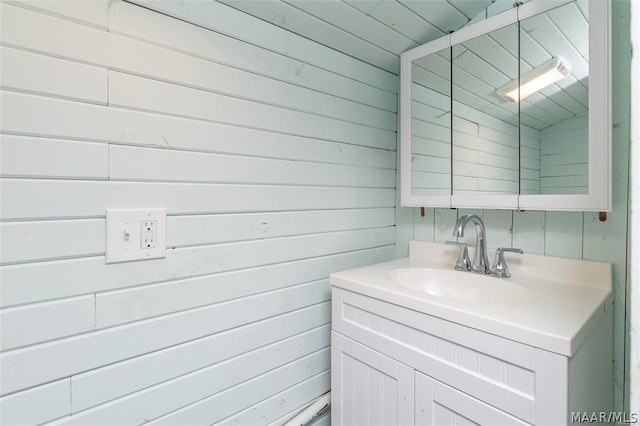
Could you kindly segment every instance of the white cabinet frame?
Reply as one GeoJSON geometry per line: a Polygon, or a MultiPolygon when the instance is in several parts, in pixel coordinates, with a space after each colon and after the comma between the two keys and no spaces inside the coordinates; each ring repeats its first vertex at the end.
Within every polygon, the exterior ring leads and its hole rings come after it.
{"type": "Polygon", "coordinates": [[[462,43],[475,37],[571,2],[576,0],[554,0],[541,2],[532,1],[520,6],[405,52],[401,56],[400,79],[400,164],[401,206],[408,207],[487,208],[506,209],[564,211],[611,211],[612,129],[611,68],[611,0],[589,0],[589,138],[588,151],[589,159],[588,176],[589,194],[489,195],[412,195],[411,151],[412,141],[411,123],[412,119],[411,102],[411,64],[413,60],[438,51],[444,48],[462,43]]]}
{"type": "MultiPolygon", "coordinates": [[[[612,309],[605,310],[599,322],[590,329],[585,340],[571,357],[561,355],[481,331],[337,287],[332,287],[332,421],[337,426],[350,426],[344,415],[350,408],[344,404],[351,404],[345,394],[371,393],[364,380],[353,380],[354,373],[347,370],[357,364],[390,377],[402,398],[393,399],[391,410],[402,408],[404,415],[388,425],[425,424],[423,420],[428,416],[428,383],[441,383],[432,399],[449,398],[451,411],[474,413],[480,424],[492,424],[492,419],[500,418],[513,424],[560,425],[573,423],[572,412],[611,412],[613,407],[612,309]],[[344,361],[344,354],[359,361],[348,366],[344,361]],[[415,389],[415,395],[407,395],[409,388],[415,389]],[[461,407],[465,400],[470,406],[461,407]],[[408,377],[414,371],[415,378],[408,377]]],[[[359,425],[376,424],[367,422],[365,416],[358,419],[359,425]]]]}

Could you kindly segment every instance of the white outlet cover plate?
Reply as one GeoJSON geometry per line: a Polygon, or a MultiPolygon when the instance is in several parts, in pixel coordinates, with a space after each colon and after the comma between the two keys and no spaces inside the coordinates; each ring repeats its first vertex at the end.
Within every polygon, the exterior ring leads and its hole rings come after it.
{"type": "Polygon", "coordinates": [[[150,208],[148,209],[107,209],[106,214],[106,263],[112,263],[161,258],[166,257],[166,209],[160,208],[150,208]],[[157,240],[154,248],[142,248],[142,240],[141,223],[146,220],[157,221],[157,240]]]}

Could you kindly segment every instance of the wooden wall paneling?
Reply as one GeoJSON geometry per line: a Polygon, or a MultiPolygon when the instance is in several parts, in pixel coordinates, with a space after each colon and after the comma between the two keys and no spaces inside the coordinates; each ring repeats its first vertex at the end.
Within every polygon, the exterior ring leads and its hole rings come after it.
{"type": "Polygon", "coordinates": [[[36,138],[1,134],[0,139],[0,177],[72,178],[77,179],[96,179],[103,180],[108,178],[108,148],[106,144],[75,141],[70,141],[48,138],[36,138]],[[76,160],[82,157],[82,161],[76,160]],[[51,161],[54,157],[56,161],[51,161]]]}
{"type": "MultiPolygon", "coordinates": [[[[220,426],[224,425],[229,426],[240,424],[252,425],[265,424],[277,420],[279,416],[286,414],[292,411],[300,411],[308,405],[308,401],[309,395],[319,396],[325,393],[330,385],[330,373],[325,371],[310,378],[264,400],[239,413],[233,415],[219,423],[220,426]]],[[[281,424],[287,424],[283,422],[281,424]]]]}
{"type": "Polygon", "coordinates": [[[284,288],[312,281],[326,279],[330,273],[336,270],[353,268],[368,263],[369,257],[364,253],[343,254],[296,261],[191,278],[104,293],[96,295],[97,322],[99,327],[105,327],[207,305],[284,288]]]}
{"type": "Polygon", "coordinates": [[[172,50],[119,36],[114,35],[109,39],[111,52],[109,63],[110,69],[120,70],[124,72],[217,93],[316,114],[364,124],[372,126],[386,126],[392,128],[395,124],[395,113],[333,95],[328,94],[260,75],[258,71],[238,69],[172,50]]]}
{"type": "Polygon", "coordinates": [[[425,194],[436,195],[450,195],[450,178],[440,173],[426,173],[416,171],[412,173],[412,180],[418,183],[412,187],[412,193],[415,195],[425,194]]]}
{"type": "Polygon", "coordinates": [[[469,19],[455,7],[449,3],[426,3],[411,1],[401,0],[402,4],[427,21],[432,23],[446,34],[450,31],[461,28],[469,19]]]}
{"type": "Polygon", "coordinates": [[[520,163],[521,167],[520,174],[520,189],[522,194],[536,194],[540,193],[540,141],[539,131],[530,127],[522,125],[520,133],[520,163]]]}
{"type": "MultiPolygon", "coordinates": [[[[493,31],[489,34],[480,35],[464,42],[464,46],[475,54],[473,55],[463,55],[467,56],[484,58],[494,69],[502,75],[503,84],[509,82],[512,78],[507,77],[508,70],[516,70],[518,65],[517,28],[514,24],[493,31]],[[499,67],[493,67],[499,64],[499,67]]],[[[456,60],[462,63],[471,59],[461,57],[456,60]]],[[[495,75],[491,78],[496,78],[495,75]]]]}
{"type": "MultiPolygon", "coordinates": [[[[5,46],[23,49],[63,59],[69,59],[88,64],[105,64],[109,54],[108,43],[109,33],[81,24],[75,23],[65,19],[61,19],[3,2],[0,6],[1,25],[2,29],[0,35],[5,46]],[[51,37],[51,33],[55,33],[56,37],[51,37]],[[24,24],[29,21],[29,25],[24,24]]],[[[65,7],[68,11],[74,8],[73,3],[69,2],[65,7]]],[[[24,2],[15,2],[22,6],[24,2]]],[[[40,2],[44,4],[54,2],[40,2]]]]}
{"type": "Polygon", "coordinates": [[[69,377],[62,380],[50,383],[21,392],[15,393],[8,396],[0,397],[0,420],[3,425],[36,424],[41,424],[52,419],[60,418],[71,413],[71,387],[69,377]]]}
{"type": "Polygon", "coordinates": [[[12,0],[5,0],[17,5],[38,11],[47,13],[60,18],[90,25],[102,30],[107,30],[108,18],[109,0],[92,0],[79,2],[73,1],[60,1],[32,0],[28,2],[12,0]]]}
{"type": "Polygon", "coordinates": [[[583,116],[563,121],[540,132],[541,140],[541,155],[550,155],[562,153],[580,153],[582,159],[589,152],[583,150],[587,143],[587,134],[588,124],[587,117],[583,116]]]}
{"type": "Polygon", "coordinates": [[[434,233],[434,241],[442,243],[449,240],[453,241],[456,239],[452,235],[454,227],[458,218],[458,209],[452,209],[436,208],[434,222],[435,226],[434,233]]]}
{"type": "Polygon", "coordinates": [[[57,301],[26,305],[0,311],[0,339],[0,347],[3,352],[23,346],[56,339],[95,329],[95,303],[93,294],[76,298],[57,301]]]}
{"type": "Polygon", "coordinates": [[[386,149],[395,149],[395,121],[387,123],[387,128],[377,128],[330,118],[316,116],[308,113],[256,103],[249,101],[150,80],[121,73],[109,71],[109,97],[110,105],[191,118],[244,126],[283,133],[357,144],[365,144],[369,146],[386,149]]]}
{"type": "Polygon", "coordinates": [[[393,251],[393,227],[384,231],[385,239],[379,242],[380,235],[375,232],[359,231],[313,236],[309,238],[300,237],[290,240],[260,241],[228,245],[170,250],[164,260],[105,265],[104,258],[98,257],[69,261],[43,262],[30,265],[18,265],[2,267],[1,302],[6,306],[46,300],[168,280],[185,278],[236,269],[270,264],[351,251],[365,251],[362,257],[371,263],[390,259],[393,251]],[[58,276],[56,286],[51,286],[49,279],[58,276]],[[318,244],[318,247],[308,247],[307,244],[318,244]],[[270,257],[264,257],[262,253],[269,253],[270,257]]]}
{"type": "Polygon", "coordinates": [[[8,264],[31,261],[49,260],[88,256],[104,255],[105,247],[105,222],[101,219],[80,219],[80,220],[9,222],[0,222],[0,264],[8,264]]]}
{"type": "Polygon", "coordinates": [[[111,180],[181,182],[250,183],[292,185],[311,185],[388,188],[395,188],[394,178],[396,173],[394,169],[367,168],[345,165],[324,164],[320,163],[245,157],[171,150],[111,145],[109,149],[109,175],[111,180]]]}
{"type": "Polygon", "coordinates": [[[353,0],[346,0],[347,3],[379,21],[393,27],[399,32],[403,34],[410,39],[418,43],[422,43],[428,40],[434,40],[444,35],[444,32],[415,14],[398,2],[384,2],[353,0]]]}
{"type": "Polygon", "coordinates": [[[312,425],[315,426],[331,426],[331,416],[330,411],[329,411],[322,414],[314,419],[312,425]]]}
{"type": "MultiPolygon", "coordinates": [[[[211,418],[216,422],[224,419],[220,417],[228,416],[239,409],[242,405],[258,405],[263,395],[270,396],[294,386],[297,380],[302,379],[298,371],[303,368],[324,384],[326,389],[330,387],[329,356],[329,348],[299,360],[289,366],[281,367],[251,381],[242,384],[217,395],[199,402],[190,407],[176,412],[157,420],[153,425],[169,425],[192,422],[199,418],[211,418]]],[[[313,389],[306,397],[312,399],[318,395],[313,389]]]]}
{"type": "Polygon", "coordinates": [[[433,242],[435,237],[434,226],[436,213],[434,208],[424,208],[425,216],[421,217],[421,209],[417,209],[413,209],[413,239],[423,241],[433,242]]]}
{"type": "MultiPolygon", "coordinates": [[[[399,63],[397,54],[376,45],[374,41],[380,41],[378,36],[373,42],[369,41],[333,25],[329,26],[321,17],[316,17],[307,13],[300,9],[303,5],[292,5],[276,0],[254,0],[233,1],[221,0],[221,2],[238,9],[252,14],[266,21],[271,20],[273,16],[278,16],[280,20],[278,23],[288,30],[294,33],[301,33],[322,44],[329,45],[336,44],[340,46],[341,50],[348,54],[362,58],[365,62],[378,64],[383,69],[397,75],[399,71],[399,63]],[[248,4],[252,7],[247,8],[248,4]]],[[[382,24],[376,29],[382,33],[382,24]]],[[[395,41],[397,37],[390,38],[395,41]]],[[[413,43],[404,41],[409,45],[413,43]]],[[[385,44],[389,44],[389,40],[385,44]]]]}
{"type": "Polygon", "coordinates": [[[540,132],[541,136],[541,163],[540,167],[541,181],[541,189],[543,193],[588,193],[588,151],[587,147],[588,135],[588,126],[586,116],[568,119],[540,132]]]}
{"type": "Polygon", "coordinates": [[[34,93],[105,105],[107,101],[107,69],[87,65],[7,47],[0,47],[1,63],[0,85],[5,89],[34,93]]]}
{"type": "Polygon", "coordinates": [[[493,262],[493,250],[499,247],[515,247],[513,244],[513,212],[509,210],[485,210],[483,221],[484,221],[487,233],[487,244],[488,254],[490,262],[493,262]]]}
{"type": "Polygon", "coordinates": [[[522,248],[525,253],[538,254],[545,254],[546,213],[541,211],[517,211],[513,213],[513,247],[522,248]]]}
{"type": "MultiPolygon", "coordinates": [[[[137,262],[106,266],[103,258],[99,257],[74,261],[71,265],[74,271],[69,271],[69,261],[45,262],[34,264],[29,266],[21,265],[3,267],[1,271],[2,283],[0,301],[7,306],[25,303],[30,303],[75,295],[145,284],[172,279],[186,278],[185,275],[204,275],[225,270],[219,265],[211,265],[208,259],[215,259],[215,252],[189,249],[175,257],[170,254],[168,264],[163,266],[160,261],[148,266],[148,262],[137,262]],[[47,277],[60,277],[60,280],[55,287],[48,284],[47,277]],[[189,261],[184,265],[186,269],[180,269],[181,261],[195,257],[200,260],[189,261]],[[213,258],[208,254],[214,254],[213,258]]],[[[336,270],[391,260],[394,251],[392,245],[373,248],[362,247],[354,249],[363,251],[344,255],[354,263],[340,263],[336,258],[336,270]]]]}
{"type": "Polygon", "coordinates": [[[48,390],[47,383],[64,383],[70,402],[62,408],[42,411],[33,422],[112,423],[142,422],[161,415],[163,420],[207,418],[212,406],[230,408],[219,420],[239,412],[255,415],[254,405],[273,421],[328,390],[328,275],[333,271],[391,259],[394,253],[397,76],[218,3],[143,3],[186,19],[185,11],[198,20],[197,26],[121,0],[108,3],[98,0],[74,8],[72,2],[2,3],[2,50],[13,61],[3,69],[2,116],[2,265],[0,269],[4,352],[0,353],[2,401],[34,401],[48,390]],[[160,205],[169,211],[169,254],[164,260],[104,265],[104,209],[160,205]],[[204,377],[209,373],[221,377],[224,394],[192,404],[217,392],[204,377]],[[279,406],[279,395],[292,401],[279,406]]]}
{"type": "MultiPolygon", "coordinates": [[[[137,424],[146,422],[192,404],[226,389],[246,383],[257,376],[253,381],[265,381],[269,387],[282,390],[312,375],[316,374],[328,368],[328,359],[323,359],[322,355],[329,350],[322,347],[328,345],[328,334],[325,342],[311,331],[294,337],[275,346],[270,345],[217,364],[123,397],[106,404],[75,414],[70,419],[57,422],[64,425],[109,424],[137,424]],[[300,368],[302,364],[306,364],[306,368],[300,368]],[[278,376],[274,378],[268,376],[278,376]]],[[[217,415],[221,417],[221,411],[213,410],[207,415],[201,412],[186,422],[178,420],[172,424],[193,424],[197,418],[210,420],[217,415]]],[[[258,402],[253,393],[242,398],[235,394],[237,400],[234,405],[242,407],[258,402]]]]}
{"type": "Polygon", "coordinates": [[[444,56],[438,52],[418,59],[413,62],[411,70],[412,77],[411,92],[412,100],[418,105],[425,104],[444,111],[450,111],[450,91],[451,89],[450,78],[451,80],[448,56],[444,56]]]}
{"type": "MultiPolygon", "coordinates": [[[[566,193],[575,194],[586,193],[588,190],[584,186],[584,179],[580,176],[571,176],[567,177],[546,177],[541,179],[541,190],[543,193],[556,194],[568,194],[566,193]]],[[[580,170],[575,173],[580,173],[583,171],[580,170]]]]}
{"type": "MultiPolygon", "coordinates": [[[[335,62],[326,62],[316,61],[314,57],[301,58],[272,51],[208,29],[185,22],[124,1],[115,1],[111,3],[110,32],[129,36],[212,61],[244,70],[251,70],[256,73],[310,89],[359,102],[365,105],[375,106],[384,110],[392,112],[397,112],[397,84],[390,74],[382,89],[370,73],[365,73],[355,70],[344,76],[332,71],[335,62]],[[217,47],[213,50],[209,47],[213,45],[217,47]]],[[[375,78],[380,76],[375,72],[375,78]]]]}
{"type": "Polygon", "coordinates": [[[8,352],[0,355],[0,365],[4,374],[0,377],[2,391],[8,393],[17,391],[127,359],[138,355],[173,346],[204,336],[329,300],[330,296],[328,282],[324,280],[275,291],[259,297],[244,298],[222,304],[209,306],[141,322],[60,340],[44,345],[34,346],[24,350],[8,352]]]}
{"type": "Polygon", "coordinates": [[[582,259],[583,249],[583,239],[584,213],[580,212],[546,212],[545,233],[545,255],[582,259]]]}
{"type": "Polygon", "coordinates": [[[633,92],[629,90],[629,64],[632,60],[632,51],[627,34],[629,10],[625,5],[613,2],[613,26],[614,38],[617,28],[620,42],[613,43],[614,57],[612,82],[614,96],[613,111],[614,123],[613,127],[612,170],[611,182],[612,188],[612,211],[607,213],[607,219],[604,223],[599,220],[597,213],[584,213],[583,258],[589,260],[613,262],[614,296],[614,399],[616,409],[629,409],[626,400],[629,395],[631,385],[627,373],[630,363],[635,362],[628,356],[629,340],[629,315],[627,293],[630,287],[629,276],[629,264],[637,261],[636,257],[628,257],[629,226],[636,228],[636,223],[629,221],[629,206],[628,197],[630,185],[629,175],[638,173],[635,169],[630,170],[629,162],[630,144],[631,144],[629,118],[633,123],[638,121],[630,111],[630,101],[633,92]]]}
{"type": "Polygon", "coordinates": [[[453,156],[455,176],[453,190],[457,193],[468,191],[486,191],[496,193],[518,193],[518,161],[517,135],[518,129],[507,121],[500,120],[476,109],[459,103],[458,108],[454,105],[455,118],[453,124],[454,128],[453,137],[454,149],[453,156]]]}
{"type": "Polygon", "coordinates": [[[378,228],[394,226],[395,222],[395,213],[392,207],[383,208],[304,211],[266,212],[235,214],[201,215],[189,215],[171,216],[167,218],[167,245],[171,247],[182,247],[215,243],[289,236],[325,232],[331,232],[355,229],[378,228]]]}
{"type": "Polygon", "coordinates": [[[459,70],[455,70],[454,80],[459,82],[454,87],[454,97],[458,98],[454,106],[454,112],[457,116],[457,111],[456,104],[462,104],[474,109],[480,110],[498,118],[516,124],[517,122],[517,116],[514,112],[512,107],[508,105],[500,105],[498,100],[487,101],[485,98],[474,93],[477,86],[482,86],[481,92],[490,93],[496,89],[480,81],[471,74],[466,71],[459,70]]]}
{"type": "Polygon", "coordinates": [[[59,218],[80,217],[102,217],[106,208],[120,208],[139,205],[166,207],[168,215],[189,213],[193,214],[243,212],[388,207],[393,206],[395,189],[375,188],[324,187],[309,187],[258,185],[133,182],[102,182],[57,180],[4,179],[3,184],[1,212],[5,219],[59,218]]]}
{"type": "Polygon", "coordinates": [[[191,3],[169,2],[158,3],[150,0],[135,0],[134,3],[159,11],[166,14],[241,40],[296,59],[317,64],[322,64],[333,72],[355,79],[397,94],[398,83],[397,76],[374,66],[370,65],[303,37],[297,36],[288,31],[242,13],[219,2],[201,2],[191,3]]]}
{"type": "MultiPolygon", "coordinates": [[[[469,49],[465,53],[454,58],[454,82],[456,85],[461,84],[461,86],[475,95],[481,98],[491,93],[497,88],[509,83],[512,79],[510,71],[517,70],[517,67],[506,63],[494,62],[489,62],[485,56],[469,49]],[[458,68],[471,71],[472,80],[471,84],[464,85],[457,79],[458,75],[465,76],[466,72],[461,72],[458,68]]],[[[490,50],[493,43],[487,43],[490,50]]],[[[497,49],[502,51],[505,49],[499,48],[497,49]]],[[[509,61],[513,64],[513,58],[509,61]]],[[[488,35],[484,37],[491,39],[488,35]]],[[[487,100],[493,99],[490,96],[487,100]]]]}
{"type": "MultiPolygon", "coordinates": [[[[566,107],[541,94],[533,95],[530,102],[526,102],[523,107],[524,110],[531,109],[536,116],[541,110],[551,111],[559,117],[567,117],[571,115],[566,108],[576,111],[575,99],[587,106],[587,93],[586,86],[576,79],[588,75],[588,65],[587,60],[580,51],[582,48],[575,45],[564,35],[557,25],[553,23],[547,13],[529,18],[521,22],[521,39],[522,65],[526,67],[535,67],[551,57],[561,55],[569,61],[572,67],[572,75],[565,81],[557,83],[571,96],[571,103],[566,107]]],[[[554,87],[543,92],[548,94],[557,91],[554,87]]]]}
{"type": "MultiPolygon", "coordinates": [[[[428,174],[438,175],[439,174],[444,175],[443,179],[449,178],[450,168],[450,159],[445,157],[426,156],[415,153],[412,156],[412,171],[428,174]]],[[[429,182],[429,187],[434,185],[430,182],[412,181],[412,186],[419,187],[429,182]]],[[[427,151],[426,143],[420,145],[427,151]]],[[[419,142],[427,142],[426,140],[422,140],[419,142]]]]}
{"type": "MultiPolygon", "coordinates": [[[[414,41],[409,39],[400,33],[363,13],[349,4],[341,2],[337,3],[331,7],[323,7],[321,3],[317,3],[292,0],[286,0],[290,5],[322,21],[331,22],[331,25],[348,32],[354,36],[366,41],[386,51],[397,55],[419,45],[414,41]]],[[[358,48],[354,46],[354,50],[358,48]]]]}
{"type": "Polygon", "coordinates": [[[276,133],[181,118],[113,108],[109,108],[14,93],[0,92],[0,100],[4,107],[1,112],[3,127],[7,132],[29,135],[44,135],[66,139],[74,139],[192,150],[196,151],[241,154],[271,158],[320,161],[330,163],[367,165],[390,168],[395,164],[395,151],[276,133]]]}
{"type": "MultiPolygon", "coordinates": [[[[496,181],[506,181],[510,186],[514,187],[513,193],[517,193],[517,183],[518,171],[513,169],[506,165],[498,164],[498,166],[503,165],[504,167],[497,167],[493,165],[485,164],[476,164],[454,159],[454,169],[456,176],[466,176],[470,178],[476,177],[479,180],[483,178],[496,181]]],[[[456,187],[454,184],[454,193],[463,189],[456,187]]],[[[456,157],[456,153],[454,150],[454,157],[456,157]]]]}
{"type": "Polygon", "coordinates": [[[94,406],[116,399],[122,395],[126,395],[224,361],[263,346],[273,344],[306,331],[318,328],[330,322],[330,305],[328,301],[218,333],[204,336],[198,339],[83,373],[72,376],[72,388],[74,392],[73,411],[79,412],[94,406]]]}

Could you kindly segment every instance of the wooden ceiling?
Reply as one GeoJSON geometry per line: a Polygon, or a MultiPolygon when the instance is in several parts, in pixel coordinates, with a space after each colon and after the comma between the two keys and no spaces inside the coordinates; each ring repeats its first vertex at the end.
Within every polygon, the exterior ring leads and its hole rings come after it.
{"type": "MultiPolygon", "coordinates": [[[[214,0],[397,75],[399,71],[401,53],[486,18],[512,8],[515,0],[214,0]]],[[[568,58],[574,73],[568,78],[525,100],[521,105],[522,121],[537,129],[545,128],[563,119],[585,113],[587,106],[588,49],[586,0],[579,0],[572,6],[548,13],[523,23],[521,31],[522,72],[535,67],[549,58],[561,54],[568,58]]],[[[517,122],[517,109],[494,97],[495,89],[517,75],[506,71],[508,62],[517,72],[515,52],[518,29],[506,28],[482,37],[488,41],[468,42],[454,55],[456,70],[467,76],[453,83],[465,94],[465,104],[498,116],[513,116],[508,121],[517,122]],[[512,55],[507,61],[489,60],[482,53],[488,50],[492,59],[499,52],[512,55]]]]}
{"type": "Polygon", "coordinates": [[[395,74],[399,74],[399,57],[400,53],[459,29],[471,22],[495,14],[512,7],[514,0],[216,0],[232,7],[371,64],[395,74]]]}

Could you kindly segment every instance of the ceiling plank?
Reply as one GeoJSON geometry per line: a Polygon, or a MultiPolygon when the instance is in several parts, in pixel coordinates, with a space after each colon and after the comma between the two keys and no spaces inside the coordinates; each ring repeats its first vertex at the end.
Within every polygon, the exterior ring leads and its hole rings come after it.
{"type": "Polygon", "coordinates": [[[444,33],[457,30],[463,27],[469,20],[468,18],[449,3],[445,1],[404,0],[399,0],[401,3],[428,22],[432,24],[437,28],[444,33]]]}
{"type": "Polygon", "coordinates": [[[469,20],[473,18],[492,4],[495,0],[446,0],[459,11],[466,16],[467,19],[469,20]]]}
{"type": "Polygon", "coordinates": [[[415,41],[408,38],[394,29],[374,19],[361,11],[342,1],[327,2],[326,0],[282,0],[286,3],[315,17],[331,26],[339,28],[382,49],[397,55],[418,45],[415,41]]]}
{"type": "Polygon", "coordinates": [[[398,55],[384,50],[341,29],[319,19],[297,8],[278,0],[217,0],[220,2],[280,27],[368,63],[397,75],[399,71],[399,62],[398,55]]]}
{"type": "Polygon", "coordinates": [[[347,3],[372,17],[399,32],[420,45],[434,40],[446,34],[397,1],[395,0],[343,0],[347,3]]]}

